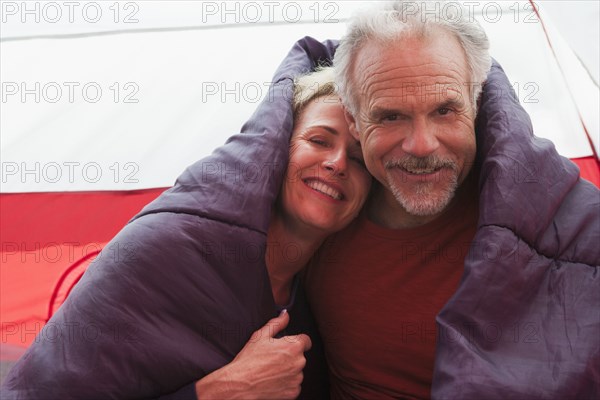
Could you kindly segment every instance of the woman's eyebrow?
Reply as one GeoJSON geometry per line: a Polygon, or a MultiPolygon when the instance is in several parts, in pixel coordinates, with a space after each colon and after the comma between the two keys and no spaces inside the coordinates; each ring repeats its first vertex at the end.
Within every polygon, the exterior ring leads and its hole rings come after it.
{"type": "Polygon", "coordinates": [[[316,125],[314,126],[310,126],[307,130],[307,131],[311,131],[317,129],[319,129],[324,130],[333,135],[337,136],[339,135],[338,131],[331,127],[332,126],[322,125],[316,125]]]}

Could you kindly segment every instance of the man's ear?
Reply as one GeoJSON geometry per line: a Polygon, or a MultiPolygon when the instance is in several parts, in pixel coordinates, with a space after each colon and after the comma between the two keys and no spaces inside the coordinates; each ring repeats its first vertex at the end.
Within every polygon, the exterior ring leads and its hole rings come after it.
{"type": "Polygon", "coordinates": [[[349,127],[349,131],[354,138],[359,141],[360,141],[360,139],[357,127],[356,121],[354,117],[348,110],[345,106],[344,108],[344,113],[345,119],[349,127]]]}

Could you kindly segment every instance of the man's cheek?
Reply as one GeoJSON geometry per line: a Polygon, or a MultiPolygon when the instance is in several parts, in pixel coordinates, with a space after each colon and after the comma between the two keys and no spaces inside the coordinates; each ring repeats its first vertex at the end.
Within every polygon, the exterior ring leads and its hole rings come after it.
{"type": "Polygon", "coordinates": [[[374,138],[373,134],[376,130],[376,126],[375,126],[371,124],[368,125],[362,124],[356,126],[359,127],[359,138],[361,145],[364,149],[368,147],[372,142],[374,138]]]}
{"type": "Polygon", "coordinates": [[[377,161],[375,158],[371,157],[365,157],[365,165],[368,173],[376,178],[381,178],[381,174],[378,172],[377,161]]]}

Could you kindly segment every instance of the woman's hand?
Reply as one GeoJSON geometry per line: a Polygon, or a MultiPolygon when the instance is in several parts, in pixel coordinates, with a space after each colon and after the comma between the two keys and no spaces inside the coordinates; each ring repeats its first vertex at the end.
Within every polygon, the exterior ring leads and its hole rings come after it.
{"type": "Polygon", "coordinates": [[[304,352],[311,348],[311,339],[304,334],[274,338],[289,324],[289,315],[285,310],[277,317],[272,319],[260,329],[254,332],[249,340],[232,362],[196,382],[196,391],[198,400],[211,399],[295,399],[300,393],[301,383],[303,379],[303,369],[306,363],[304,352]]]}

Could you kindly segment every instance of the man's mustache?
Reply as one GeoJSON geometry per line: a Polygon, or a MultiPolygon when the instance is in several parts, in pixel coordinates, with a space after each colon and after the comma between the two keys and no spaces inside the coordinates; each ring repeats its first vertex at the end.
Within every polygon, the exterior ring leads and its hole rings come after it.
{"type": "Polygon", "coordinates": [[[416,157],[411,155],[407,155],[397,159],[389,160],[385,163],[385,169],[400,168],[409,171],[434,171],[445,168],[451,169],[455,171],[458,170],[458,166],[453,160],[432,155],[425,157],[416,157]]]}

